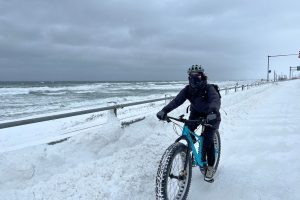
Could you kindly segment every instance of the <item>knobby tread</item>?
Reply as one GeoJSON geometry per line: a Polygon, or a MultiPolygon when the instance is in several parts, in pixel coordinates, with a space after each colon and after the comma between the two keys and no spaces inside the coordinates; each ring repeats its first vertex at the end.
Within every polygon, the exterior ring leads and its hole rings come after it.
{"type": "Polygon", "coordinates": [[[215,139],[217,139],[219,144],[218,147],[219,152],[217,153],[219,154],[217,159],[216,160],[214,167],[214,171],[216,172],[218,167],[221,155],[221,143],[220,134],[218,130],[217,132],[216,130],[215,135],[217,138],[215,139]]]}
{"type": "MultiPolygon", "coordinates": [[[[155,188],[156,194],[156,199],[159,200],[168,200],[167,191],[167,183],[170,170],[174,158],[178,153],[182,152],[186,153],[187,151],[187,146],[181,143],[177,142],[168,147],[161,159],[158,169],[156,179],[156,190],[155,188]]],[[[192,174],[192,168],[190,155],[188,153],[188,165],[187,170],[189,170],[187,181],[186,188],[180,188],[180,189],[181,194],[175,199],[185,200],[187,200],[186,199],[188,195],[191,182],[192,174]]]]}

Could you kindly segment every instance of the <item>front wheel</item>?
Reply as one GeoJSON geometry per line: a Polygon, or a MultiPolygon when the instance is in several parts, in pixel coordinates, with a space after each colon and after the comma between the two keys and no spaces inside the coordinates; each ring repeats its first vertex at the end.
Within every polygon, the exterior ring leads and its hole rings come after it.
{"type": "Polygon", "coordinates": [[[192,172],[192,167],[191,158],[187,146],[178,142],[171,145],[165,152],[160,162],[156,178],[156,200],[171,200],[180,199],[184,200],[187,198],[191,182],[192,172]],[[185,163],[187,161],[186,169],[184,169],[185,163]]]}

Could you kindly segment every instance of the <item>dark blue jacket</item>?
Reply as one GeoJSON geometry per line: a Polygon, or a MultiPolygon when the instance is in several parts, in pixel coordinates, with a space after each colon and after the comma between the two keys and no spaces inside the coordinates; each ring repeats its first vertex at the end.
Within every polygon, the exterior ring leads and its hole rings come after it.
{"type": "Polygon", "coordinates": [[[162,109],[164,112],[168,113],[175,109],[181,105],[188,99],[191,103],[191,112],[198,113],[202,116],[204,117],[209,113],[213,112],[217,114],[217,119],[220,120],[220,115],[219,111],[221,104],[220,96],[216,90],[213,85],[207,84],[205,88],[199,91],[192,91],[192,90],[188,84],[184,89],[183,88],[180,92],[171,102],[162,109]]]}

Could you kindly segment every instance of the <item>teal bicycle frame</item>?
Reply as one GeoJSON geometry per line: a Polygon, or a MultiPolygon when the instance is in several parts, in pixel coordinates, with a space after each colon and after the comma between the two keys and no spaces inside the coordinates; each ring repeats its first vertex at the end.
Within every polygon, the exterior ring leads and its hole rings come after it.
{"type": "MultiPolygon", "coordinates": [[[[205,121],[197,120],[189,120],[183,119],[183,115],[179,117],[181,118],[175,118],[168,116],[167,122],[171,122],[171,119],[177,121],[184,123],[188,121],[199,121],[202,126],[202,130],[200,136],[195,133],[189,130],[188,126],[184,125],[183,127],[182,134],[175,142],[180,142],[178,141],[185,140],[187,143],[188,148],[187,151],[188,151],[186,155],[187,155],[186,160],[189,159],[190,152],[191,150],[195,159],[195,163],[192,163],[196,166],[199,166],[201,171],[203,171],[201,170],[207,166],[206,158],[202,160],[203,148],[203,138],[202,134],[206,126],[212,126],[205,121]],[[198,153],[195,146],[191,135],[193,135],[197,140],[199,145],[198,149],[198,153]]],[[[214,139],[214,147],[215,155],[219,160],[219,153],[218,145],[215,145],[215,137],[214,139]]],[[[184,170],[185,168],[186,170],[187,164],[189,162],[185,162],[184,170]]],[[[216,137],[217,141],[218,141],[218,136],[216,137]]],[[[218,160],[217,163],[214,163],[218,165],[218,160]]]]}
{"type": "Polygon", "coordinates": [[[193,132],[189,130],[189,128],[185,125],[184,125],[182,133],[182,137],[186,137],[188,140],[189,145],[192,151],[195,158],[195,164],[200,167],[202,168],[207,166],[207,162],[206,161],[202,161],[203,142],[203,136],[200,135],[200,136],[193,132]],[[198,153],[192,139],[191,134],[197,138],[199,144],[198,153]]]}

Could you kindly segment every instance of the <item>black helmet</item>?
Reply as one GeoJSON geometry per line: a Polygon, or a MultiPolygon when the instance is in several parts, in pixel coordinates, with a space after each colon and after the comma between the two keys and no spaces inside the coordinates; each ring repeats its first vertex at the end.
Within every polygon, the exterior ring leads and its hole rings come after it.
{"type": "Polygon", "coordinates": [[[189,68],[187,72],[189,76],[191,73],[203,73],[204,75],[204,70],[202,65],[193,65],[190,67],[189,68]]]}

